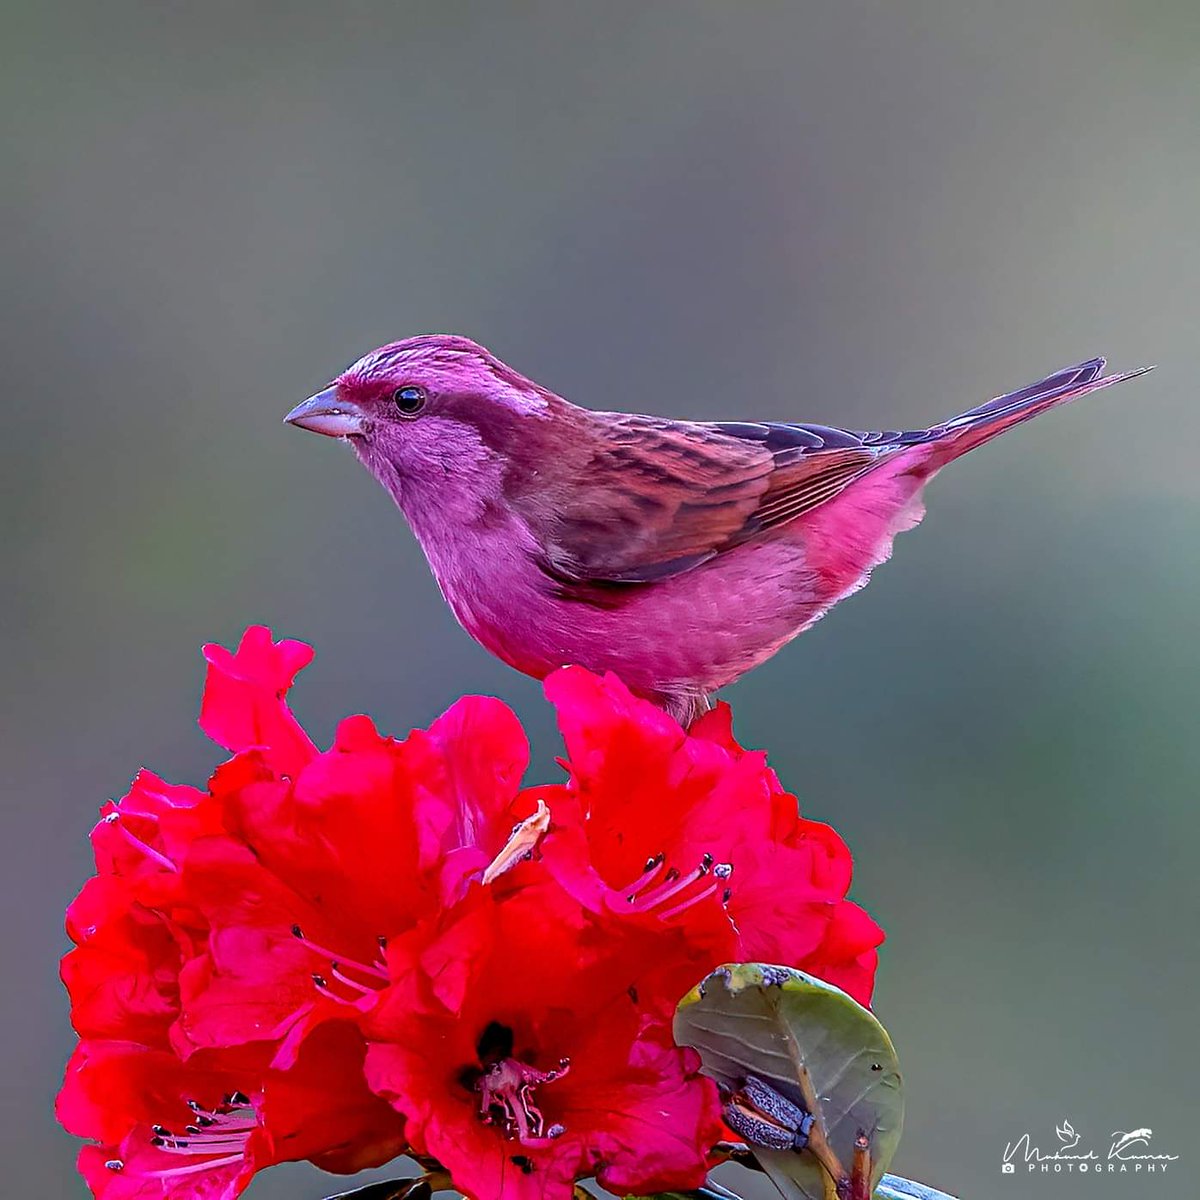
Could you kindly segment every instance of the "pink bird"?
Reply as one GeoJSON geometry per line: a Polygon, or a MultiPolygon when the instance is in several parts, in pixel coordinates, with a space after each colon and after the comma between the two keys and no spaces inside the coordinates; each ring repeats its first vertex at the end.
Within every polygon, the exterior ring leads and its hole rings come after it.
{"type": "Polygon", "coordinates": [[[425,336],[392,343],[366,355],[285,418],[294,425],[346,440],[407,517],[450,608],[469,635],[509,665],[539,679],[565,663],[618,674],[632,690],[657,702],[685,723],[709,706],[711,695],[762,662],[868,581],[871,570],[889,557],[894,536],[920,522],[924,486],[944,465],[1013,426],[1079,396],[1141,374],[1144,369],[1104,378],[1102,357],[1074,366],[924,430],[859,432],[809,423],[693,422],[579,408],[523,376],[476,343],[459,336],[425,336]]]}

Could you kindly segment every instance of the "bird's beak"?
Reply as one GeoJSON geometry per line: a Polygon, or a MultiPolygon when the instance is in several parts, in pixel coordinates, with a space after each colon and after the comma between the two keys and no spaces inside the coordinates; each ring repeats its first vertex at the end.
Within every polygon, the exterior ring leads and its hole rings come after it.
{"type": "Polygon", "coordinates": [[[365,432],[365,415],[361,409],[351,402],[339,399],[333,386],[300,403],[285,416],[285,422],[325,436],[338,437],[361,435],[365,432]]]}

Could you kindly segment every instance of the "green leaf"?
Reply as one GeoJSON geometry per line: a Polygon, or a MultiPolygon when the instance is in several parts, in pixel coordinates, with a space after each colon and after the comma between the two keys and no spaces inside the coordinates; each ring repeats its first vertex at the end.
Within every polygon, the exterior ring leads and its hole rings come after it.
{"type": "Polygon", "coordinates": [[[759,964],[736,964],[719,968],[681,1000],[674,1022],[675,1041],[698,1050],[705,1072],[727,1088],[737,1089],[750,1074],[815,1116],[808,1148],[799,1152],[752,1147],[755,1156],[786,1200],[836,1200],[834,1172],[848,1181],[855,1172],[856,1139],[865,1138],[858,1151],[859,1193],[866,1198],[876,1189],[899,1141],[903,1116],[902,1086],[895,1052],[887,1033],[872,1014],[839,989],[796,970],[759,964]]]}

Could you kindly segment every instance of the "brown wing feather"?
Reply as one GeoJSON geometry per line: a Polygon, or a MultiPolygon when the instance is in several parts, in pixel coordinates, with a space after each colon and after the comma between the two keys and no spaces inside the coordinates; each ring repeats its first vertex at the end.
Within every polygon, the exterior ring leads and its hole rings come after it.
{"type": "Polygon", "coordinates": [[[589,448],[590,454],[575,478],[562,488],[549,519],[549,537],[543,541],[552,573],[566,580],[623,583],[646,582],[689,569],[711,557],[745,525],[769,487],[773,457],[761,447],[696,433],[689,425],[629,416],[613,423],[589,448]]]}
{"type": "Polygon", "coordinates": [[[753,515],[758,530],[766,530],[788,522],[830,499],[879,462],[879,453],[865,449],[830,449],[813,452],[796,462],[776,467],[772,474],[770,487],[753,515]]]}
{"type": "Polygon", "coordinates": [[[787,522],[831,498],[878,462],[882,452],[861,444],[830,447],[769,444],[767,439],[727,433],[719,426],[622,415],[608,419],[597,436],[585,437],[587,448],[570,477],[548,495],[542,491],[535,511],[525,496],[526,517],[536,517],[544,552],[544,568],[568,594],[595,600],[595,586],[647,583],[692,569],[720,553],[787,522]]]}

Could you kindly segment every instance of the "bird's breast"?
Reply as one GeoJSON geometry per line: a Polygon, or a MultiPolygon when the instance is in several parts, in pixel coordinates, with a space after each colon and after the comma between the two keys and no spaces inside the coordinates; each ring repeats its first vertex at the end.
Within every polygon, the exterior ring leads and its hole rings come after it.
{"type": "Polygon", "coordinates": [[[459,623],[483,647],[520,671],[540,677],[564,662],[551,634],[555,615],[549,606],[548,582],[537,565],[539,546],[523,523],[512,514],[496,509],[459,522],[438,521],[429,526],[411,522],[440,590],[459,623]]]}

